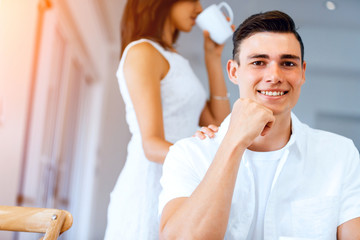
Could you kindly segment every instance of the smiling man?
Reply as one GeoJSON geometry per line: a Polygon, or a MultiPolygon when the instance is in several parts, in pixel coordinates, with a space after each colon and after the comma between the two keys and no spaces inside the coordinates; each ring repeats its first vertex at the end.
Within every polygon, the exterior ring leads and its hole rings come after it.
{"type": "Polygon", "coordinates": [[[253,15],[245,20],[234,33],[233,40],[234,44],[233,59],[228,61],[227,70],[230,80],[239,86],[240,98],[234,104],[232,112],[223,122],[215,138],[202,141],[197,138],[183,139],[171,147],[164,164],[162,182],[163,190],[160,196],[159,211],[161,215],[160,235],[164,239],[312,239],[360,239],[360,166],[359,153],[351,140],[328,132],[313,129],[300,122],[291,111],[297,102],[305,79],[306,62],[304,60],[304,46],[293,21],[287,14],[277,11],[273,11],[253,15]]]}

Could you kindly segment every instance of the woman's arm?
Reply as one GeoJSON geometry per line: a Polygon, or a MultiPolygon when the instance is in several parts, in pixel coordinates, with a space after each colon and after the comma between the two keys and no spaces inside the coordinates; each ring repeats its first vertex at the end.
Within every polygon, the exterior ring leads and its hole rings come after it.
{"type": "Polygon", "coordinates": [[[230,105],[229,100],[227,94],[227,90],[223,73],[221,62],[221,56],[224,46],[225,45],[219,45],[211,40],[207,31],[204,31],[204,38],[205,60],[209,81],[210,97],[204,108],[200,118],[200,125],[205,126],[212,124],[219,125],[230,112],[230,105]]]}
{"type": "Polygon", "coordinates": [[[159,163],[163,163],[166,155],[172,143],[165,140],[162,112],[160,85],[161,79],[163,79],[169,70],[169,64],[165,58],[150,43],[144,42],[136,45],[129,49],[129,50],[124,63],[124,74],[129,92],[135,111],[142,138],[142,143],[144,152],[148,160],[159,163]]]}
{"type": "MultiPolygon", "coordinates": [[[[169,69],[169,63],[150,43],[144,42],[134,46],[129,50],[124,63],[124,74],[129,92],[135,111],[142,138],[142,143],[144,152],[148,160],[162,164],[167,154],[172,143],[165,140],[162,113],[160,82],[166,75],[169,69]]],[[[211,126],[207,127],[203,127],[201,131],[196,131],[195,136],[203,140],[206,135],[212,138],[217,130],[217,126],[211,126]]]]}

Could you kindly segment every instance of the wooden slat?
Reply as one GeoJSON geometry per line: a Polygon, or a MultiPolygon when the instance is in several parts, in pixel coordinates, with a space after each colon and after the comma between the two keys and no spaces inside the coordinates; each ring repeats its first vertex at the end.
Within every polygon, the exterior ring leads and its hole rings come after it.
{"type": "Polygon", "coordinates": [[[46,233],[44,239],[57,239],[58,235],[63,232],[67,230],[71,227],[72,223],[72,217],[70,213],[64,210],[43,208],[18,207],[14,206],[0,206],[0,230],[30,232],[46,233]]]}

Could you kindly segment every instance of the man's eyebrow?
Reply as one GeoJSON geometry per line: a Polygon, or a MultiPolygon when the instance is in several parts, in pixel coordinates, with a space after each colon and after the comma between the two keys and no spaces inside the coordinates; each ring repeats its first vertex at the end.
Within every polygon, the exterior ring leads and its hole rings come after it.
{"type": "Polygon", "coordinates": [[[289,54],[285,54],[281,56],[281,59],[291,59],[300,60],[300,57],[296,55],[289,54]]]}
{"type": "Polygon", "coordinates": [[[269,56],[265,54],[254,54],[249,56],[248,55],[248,59],[262,58],[269,59],[269,56]]]}
{"type": "MultiPolygon", "coordinates": [[[[260,58],[264,59],[268,59],[270,58],[269,55],[265,54],[255,54],[248,56],[248,59],[256,59],[260,58]]],[[[280,59],[289,59],[300,60],[300,57],[296,55],[290,54],[285,54],[281,55],[280,59]]]]}

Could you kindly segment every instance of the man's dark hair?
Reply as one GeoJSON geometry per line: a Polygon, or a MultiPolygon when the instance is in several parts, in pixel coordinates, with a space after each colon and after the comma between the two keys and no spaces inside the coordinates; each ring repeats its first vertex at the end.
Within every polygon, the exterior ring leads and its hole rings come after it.
{"type": "Polygon", "coordinates": [[[243,40],[247,38],[256,33],[263,32],[290,33],[293,33],[300,44],[301,50],[301,61],[304,62],[304,46],[302,40],[300,36],[296,30],[295,24],[292,18],[288,15],[280,11],[269,11],[267,12],[255,14],[246,19],[236,30],[233,35],[233,59],[239,63],[239,58],[240,46],[243,40]]]}

